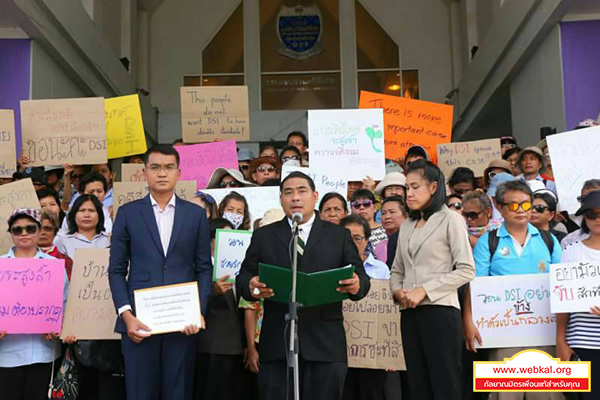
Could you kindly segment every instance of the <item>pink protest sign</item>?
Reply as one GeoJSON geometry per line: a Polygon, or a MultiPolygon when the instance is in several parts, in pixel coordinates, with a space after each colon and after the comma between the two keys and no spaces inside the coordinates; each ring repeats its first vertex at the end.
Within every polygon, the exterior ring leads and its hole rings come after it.
{"type": "Polygon", "coordinates": [[[212,173],[218,167],[238,169],[237,150],[235,140],[225,141],[183,146],[177,146],[176,148],[180,155],[180,165],[181,173],[180,180],[196,180],[198,189],[205,189],[212,173]]]}
{"type": "Polygon", "coordinates": [[[5,331],[10,334],[60,333],[63,313],[63,293],[65,281],[65,273],[64,260],[28,259],[0,259],[0,331],[5,331]]]}

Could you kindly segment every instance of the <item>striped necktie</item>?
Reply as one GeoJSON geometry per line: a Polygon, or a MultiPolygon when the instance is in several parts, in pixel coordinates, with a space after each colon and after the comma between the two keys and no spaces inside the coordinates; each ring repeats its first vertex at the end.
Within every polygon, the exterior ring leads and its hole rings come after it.
{"type": "Polygon", "coordinates": [[[304,252],[305,247],[305,243],[301,236],[302,230],[303,229],[299,229],[299,232],[297,244],[297,250],[299,255],[302,256],[304,252]]]}

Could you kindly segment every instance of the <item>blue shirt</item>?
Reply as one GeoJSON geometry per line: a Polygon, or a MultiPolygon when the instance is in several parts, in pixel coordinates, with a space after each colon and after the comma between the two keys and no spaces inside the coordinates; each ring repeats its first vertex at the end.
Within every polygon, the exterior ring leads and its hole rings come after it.
{"type": "MultiPolygon", "coordinates": [[[[9,368],[23,366],[38,363],[46,363],[53,362],[61,354],[61,344],[57,339],[46,341],[42,334],[10,334],[0,340],[0,368],[9,368]]],[[[65,269],[65,281],[63,299],[63,313],[65,309],[68,292],[68,278],[65,269]]],[[[38,249],[34,258],[39,259],[56,259],[38,249]]],[[[7,254],[0,256],[0,258],[15,258],[13,248],[7,254]]]]}
{"type": "Polygon", "coordinates": [[[551,254],[538,229],[529,223],[528,228],[528,239],[525,244],[520,255],[517,251],[514,240],[507,230],[504,224],[497,230],[498,244],[494,255],[490,258],[489,239],[489,232],[484,234],[478,241],[474,249],[474,256],[477,276],[497,276],[527,274],[542,273],[548,273],[550,264],[556,263],[560,263],[562,249],[556,237],[552,236],[554,243],[553,253],[551,254]]]}
{"type": "Polygon", "coordinates": [[[389,280],[390,278],[390,270],[386,264],[374,258],[373,254],[369,254],[368,257],[363,264],[366,272],[368,276],[372,279],[376,279],[389,280]]]}
{"type": "MultiPolygon", "coordinates": [[[[546,189],[550,190],[551,191],[555,194],[557,194],[557,191],[555,182],[551,180],[546,180],[545,185],[546,189]]],[[[541,175],[542,174],[538,174],[535,180],[539,181],[544,182],[544,180],[541,175]]],[[[517,177],[517,178],[521,180],[526,181],[524,175],[522,174],[517,177]]]]}

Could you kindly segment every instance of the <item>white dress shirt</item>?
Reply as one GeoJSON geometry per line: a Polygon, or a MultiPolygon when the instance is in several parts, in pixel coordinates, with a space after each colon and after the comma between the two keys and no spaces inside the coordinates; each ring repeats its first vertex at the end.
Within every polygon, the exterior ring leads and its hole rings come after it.
{"type": "MultiPolygon", "coordinates": [[[[297,227],[299,227],[299,237],[304,241],[305,245],[308,243],[308,240],[311,229],[314,223],[315,218],[315,214],[313,213],[312,217],[306,222],[303,224],[301,224],[297,227]]],[[[288,218],[288,222],[289,222],[291,228],[293,229],[293,223],[292,219],[288,218]]]]}

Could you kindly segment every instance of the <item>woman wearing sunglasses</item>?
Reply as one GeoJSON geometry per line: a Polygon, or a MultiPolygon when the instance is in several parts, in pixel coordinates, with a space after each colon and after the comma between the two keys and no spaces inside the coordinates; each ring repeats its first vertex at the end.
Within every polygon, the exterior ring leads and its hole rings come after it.
{"type": "Polygon", "coordinates": [[[268,156],[264,157],[260,157],[254,160],[250,165],[250,175],[252,179],[258,186],[262,186],[267,181],[275,179],[276,180],[280,179],[281,167],[279,160],[268,156]]]}
{"type": "Polygon", "coordinates": [[[466,195],[463,199],[462,216],[464,217],[467,224],[470,244],[474,248],[481,236],[492,229],[498,229],[502,223],[497,220],[492,220],[492,204],[490,199],[484,192],[477,190],[466,195]]]}
{"type": "Polygon", "coordinates": [[[391,288],[396,302],[401,303],[401,329],[411,395],[415,399],[454,400],[462,399],[462,339],[460,306],[457,289],[472,280],[475,274],[473,257],[463,218],[445,206],[445,178],[439,168],[429,161],[419,160],[409,164],[407,171],[407,205],[409,209],[409,219],[403,222],[400,228],[396,254],[391,271],[391,288]]]}
{"type": "Polygon", "coordinates": [[[219,167],[215,169],[212,174],[207,185],[207,189],[230,188],[251,187],[256,185],[252,183],[245,180],[243,173],[236,169],[228,169],[219,167]]]}
{"type": "Polygon", "coordinates": [[[446,197],[446,198],[445,202],[448,208],[453,211],[460,213],[461,213],[462,207],[463,207],[462,196],[457,194],[451,194],[446,197]]]}
{"type": "MultiPolygon", "coordinates": [[[[583,393],[583,399],[597,399],[600,385],[600,351],[600,304],[595,304],[588,312],[566,313],[557,314],[557,355],[563,361],[570,361],[575,354],[583,361],[592,361],[591,379],[592,392],[583,393]]],[[[586,239],[572,244],[563,252],[561,260],[562,263],[579,262],[596,264],[600,263],[600,191],[596,191],[585,197],[581,206],[575,215],[579,216],[583,215],[582,230],[590,236],[586,239]]]]}
{"type": "Polygon", "coordinates": [[[351,202],[351,213],[355,215],[359,215],[367,221],[371,229],[371,233],[367,250],[368,254],[372,253],[374,248],[381,242],[387,238],[385,230],[379,223],[375,221],[375,216],[377,212],[377,202],[373,192],[367,189],[359,189],[353,194],[351,202]]]}
{"type": "Polygon", "coordinates": [[[501,159],[495,159],[490,161],[487,168],[484,171],[484,190],[488,189],[494,176],[501,173],[506,173],[512,175],[513,173],[512,166],[508,161],[501,159]]]}
{"type": "Polygon", "coordinates": [[[531,224],[541,230],[549,231],[557,238],[559,242],[566,236],[566,229],[562,223],[557,223],[555,219],[557,207],[557,199],[554,193],[545,189],[534,192],[533,197],[533,203],[531,217],[531,224]]]}
{"type": "MultiPolygon", "coordinates": [[[[2,400],[42,400],[48,398],[48,386],[51,380],[53,362],[60,356],[61,348],[57,333],[37,334],[10,334],[0,331],[0,384],[2,400]]],[[[41,223],[40,211],[36,209],[23,208],[14,210],[8,221],[9,230],[14,245],[9,252],[0,258],[55,259],[38,248],[41,223]]],[[[68,291],[68,281],[66,271],[64,277],[64,297],[63,310],[66,303],[68,291]]]]}

